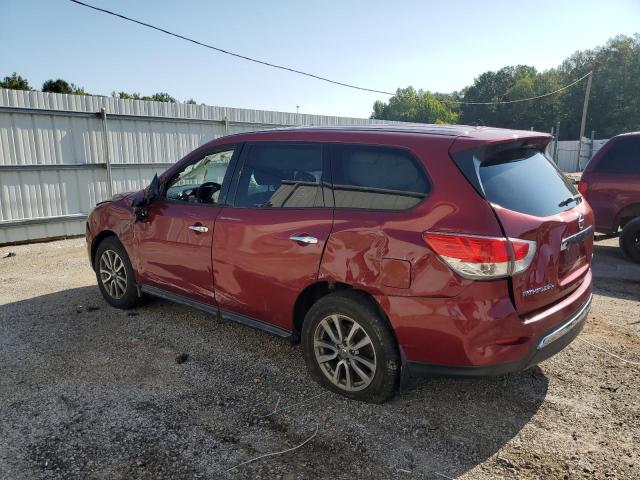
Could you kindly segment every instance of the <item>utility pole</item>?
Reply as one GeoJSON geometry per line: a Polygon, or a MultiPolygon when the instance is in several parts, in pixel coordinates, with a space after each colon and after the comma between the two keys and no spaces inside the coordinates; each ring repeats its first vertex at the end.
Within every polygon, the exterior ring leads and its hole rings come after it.
{"type": "Polygon", "coordinates": [[[580,130],[578,142],[578,149],[577,154],[576,167],[575,171],[578,172],[580,171],[580,159],[582,143],[582,138],[584,134],[586,126],[586,121],[589,99],[591,87],[592,83],[593,71],[589,72],[587,84],[585,93],[580,130]]]}
{"type": "Polygon", "coordinates": [[[558,144],[560,132],[560,121],[557,121],[555,129],[555,139],[553,153],[553,158],[556,164],[558,163],[558,144]]]}

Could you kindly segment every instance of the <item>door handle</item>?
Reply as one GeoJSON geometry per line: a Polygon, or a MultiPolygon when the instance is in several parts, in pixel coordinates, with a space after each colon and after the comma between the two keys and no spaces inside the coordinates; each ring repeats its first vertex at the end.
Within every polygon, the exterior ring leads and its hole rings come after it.
{"type": "Polygon", "coordinates": [[[204,233],[208,232],[208,227],[200,225],[190,225],[188,228],[191,230],[201,233],[204,233]]]}
{"type": "Polygon", "coordinates": [[[315,237],[306,235],[302,236],[292,235],[294,236],[289,237],[290,240],[301,243],[310,244],[317,244],[319,240],[315,237]]]}

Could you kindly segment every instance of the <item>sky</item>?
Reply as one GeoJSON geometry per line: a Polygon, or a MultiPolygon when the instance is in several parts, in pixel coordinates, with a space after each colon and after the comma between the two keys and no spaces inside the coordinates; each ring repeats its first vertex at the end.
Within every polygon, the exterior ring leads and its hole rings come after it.
{"type": "MultiPolygon", "coordinates": [[[[528,64],[542,70],[554,67],[573,52],[602,45],[614,35],[640,33],[640,0],[563,0],[512,1],[348,0],[265,1],[253,0],[84,0],[91,3],[231,51],[360,86],[391,92],[410,85],[430,91],[449,92],[462,89],[482,73],[509,65],[528,64]]],[[[349,89],[237,59],[63,0],[0,0],[0,78],[16,71],[38,89],[49,78],[63,78],[94,94],[110,95],[113,90],[149,94],[164,90],[182,102],[190,98],[209,105],[295,112],[341,116],[369,117],[375,100],[388,100],[388,96],[349,89]]]]}

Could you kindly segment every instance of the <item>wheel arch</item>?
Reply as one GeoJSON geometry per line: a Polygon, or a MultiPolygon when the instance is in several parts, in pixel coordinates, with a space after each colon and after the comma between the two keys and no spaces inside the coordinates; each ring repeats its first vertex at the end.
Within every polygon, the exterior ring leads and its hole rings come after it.
{"type": "Polygon", "coordinates": [[[626,206],[616,215],[613,227],[613,231],[616,232],[621,228],[623,228],[628,222],[636,217],[640,217],[640,203],[634,203],[626,206]]]}
{"type": "Polygon", "coordinates": [[[387,324],[389,329],[399,348],[400,348],[396,335],[387,314],[381,305],[371,293],[343,282],[323,281],[319,281],[308,286],[300,293],[294,305],[293,312],[293,337],[295,342],[299,341],[300,335],[306,314],[317,301],[330,294],[337,291],[345,291],[352,292],[355,296],[359,296],[366,301],[373,305],[387,324]]]}
{"type": "Polygon", "coordinates": [[[103,230],[94,237],[92,242],[91,251],[91,264],[94,269],[95,261],[95,257],[98,247],[101,242],[107,238],[114,237],[119,240],[116,233],[111,230],[103,230]]]}

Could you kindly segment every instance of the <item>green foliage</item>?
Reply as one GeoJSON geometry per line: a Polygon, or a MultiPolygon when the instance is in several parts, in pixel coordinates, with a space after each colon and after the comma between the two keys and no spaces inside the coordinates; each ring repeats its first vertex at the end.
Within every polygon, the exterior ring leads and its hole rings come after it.
{"type": "Polygon", "coordinates": [[[162,102],[176,103],[176,99],[165,92],[158,92],[160,93],[155,93],[149,97],[144,97],[141,99],[145,100],[149,100],[153,101],[162,102]]]}
{"type": "Polygon", "coordinates": [[[46,92],[68,94],[83,95],[87,95],[87,93],[83,87],[76,86],[75,84],[66,81],[62,79],[55,80],[51,79],[44,82],[42,86],[42,91],[46,92]]]}
{"type": "MultiPolygon", "coordinates": [[[[496,72],[490,71],[484,73],[474,80],[474,84],[466,88],[463,93],[463,102],[492,102],[509,101],[533,97],[551,92],[563,86],[563,79],[553,70],[539,72],[532,66],[519,65],[515,67],[504,67],[496,72]]],[[[528,129],[532,127],[536,130],[549,130],[551,126],[555,124],[559,111],[558,96],[551,96],[536,100],[506,104],[482,105],[461,105],[461,122],[467,124],[488,125],[498,127],[528,129]]]]}
{"type": "Polygon", "coordinates": [[[377,100],[374,104],[374,109],[371,119],[406,121],[404,122],[434,123],[456,123],[458,119],[457,113],[453,112],[442,103],[431,93],[420,90],[416,91],[412,86],[406,88],[397,90],[396,95],[390,98],[388,104],[377,100]]]}
{"type": "Polygon", "coordinates": [[[481,105],[470,105],[449,103],[453,101],[470,102],[494,102],[515,100],[533,97],[555,91],[573,82],[590,71],[594,71],[586,129],[587,136],[594,129],[598,138],[606,138],[627,131],[640,130],[640,34],[633,37],[619,36],[612,39],[605,45],[592,50],[578,51],[564,61],[559,67],[539,73],[534,67],[523,65],[505,67],[497,71],[488,71],[476,78],[472,84],[461,91],[450,94],[430,94],[410,88],[400,90],[386,103],[375,101],[371,118],[432,123],[443,117],[441,111],[422,107],[422,95],[430,95],[441,102],[441,106],[453,116],[441,121],[453,123],[458,120],[462,123],[521,129],[548,131],[560,120],[560,139],[574,139],[578,138],[587,79],[574,86],[556,94],[535,100],[505,104],[481,105]]]}
{"type": "Polygon", "coordinates": [[[120,91],[122,92],[112,92],[112,96],[115,98],[135,100],[141,100],[163,102],[176,103],[176,99],[165,92],[159,92],[154,94],[150,96],[143,96],[139,93],[129,93],[120,91]]]}
{"type": "Polygon", "coordinates": [[[0,83],[0,88],[12,89],[17,90],[32,90],[28,83],[26,79],[20,76],[15,72],[10,75],[5,77],[0,83]]]}
{"type": "MultiPolygon", "coordinates": [[[[594,71],[587,121],[587,135],[594,129],[598,138],[607,138],[622,132],[640,130],[640,34],[633,37],[621,36],[613,38],[604,46],[576,53],[564,61],[558,70],[567,77],[578,78],[590,70],[594,71]]],[[[569,89],[560,97],[560,121],[564,129],[563,138],[578,138],[584,94],[584,84],[577,88],[569,89]]]]}

